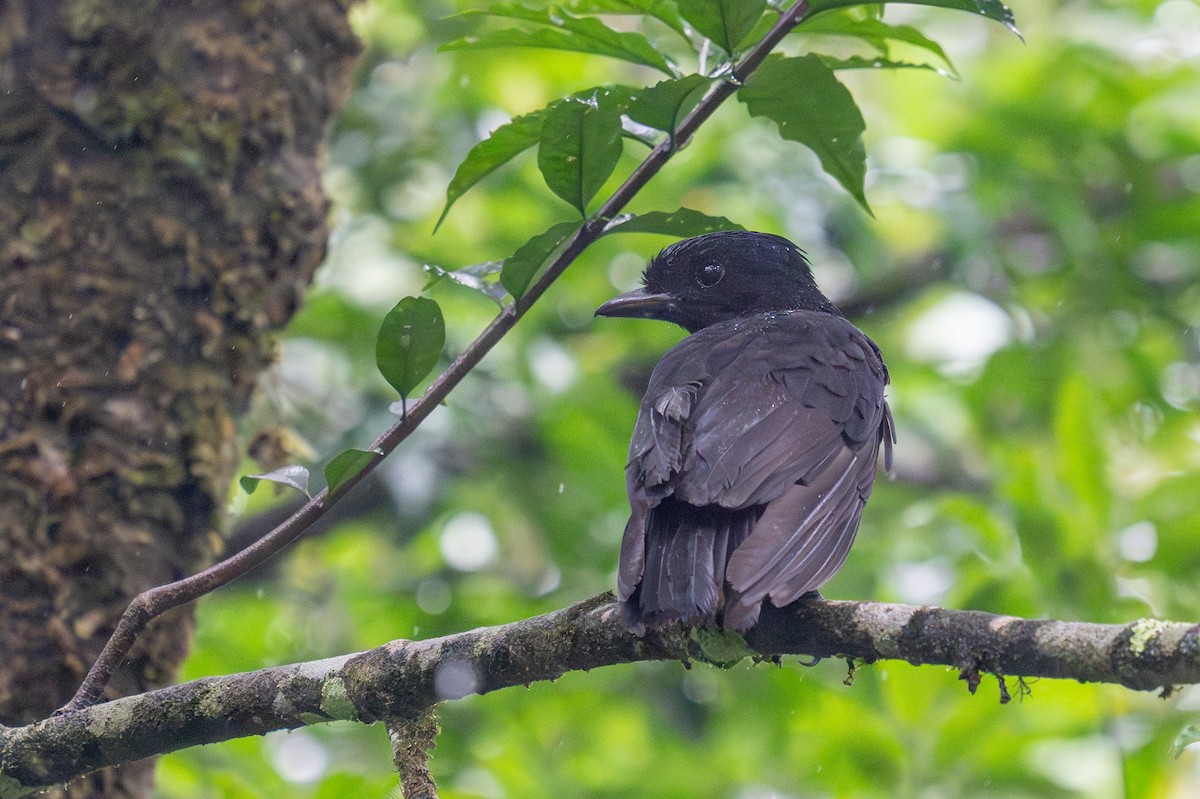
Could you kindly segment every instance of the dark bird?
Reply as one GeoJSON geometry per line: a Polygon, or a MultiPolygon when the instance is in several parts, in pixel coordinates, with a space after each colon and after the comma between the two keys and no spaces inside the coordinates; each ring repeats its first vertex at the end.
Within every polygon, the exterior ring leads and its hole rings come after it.
{"type": "Polygon", "coordinates": [[[671,244],[648,264],[642,287],[603,303],[596,315],[658,319],[676,323],[691,333],[663,357],[652,373],[632,436],[626,479],[632,512],[621,545],[618,588],[628,627],[638,634],[671,621],[710,622],[742,632],[756,624],[764,600],[780,608],[827,582],[845,561],[873,484],[881,444],[890,470],[893,423],[884,395],[889,375],[878,348],[819,291],[803,254],[786,238],[762,233],[727,230],[671,244]]]}

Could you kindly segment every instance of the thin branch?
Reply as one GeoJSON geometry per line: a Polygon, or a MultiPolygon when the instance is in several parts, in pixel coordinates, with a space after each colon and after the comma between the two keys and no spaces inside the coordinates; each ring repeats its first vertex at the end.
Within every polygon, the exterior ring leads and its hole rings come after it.
{"type": "MultiPolygon", "coordinates": [[[[404,441],[503,337],[580,254],[603,233],[605,223],[617,215],[637,193],[691,137],[703,122],[728,98],[808,12],[808,0],[798,0],[733,70],[731,79],[717,83],[679,125],[673,143],[669,139],[660,143],[577,233],[565,249],[519,300],[507,306],[427,389],[400,420],[377,439],[370,448],[381,450],[385,457],[404,441]]],[[[253,569],[295,541],[335,503],[363,479],[382,461],[381,457],[339,486],[332,495],[326,488],[275,529],[240,552],[196,574],[173,583],[153,588],[135,597],[71,701],[58,712],[82,709],[99,702],[113,674],[149,621],[168,610],[194,600],[221,587],[253,569]]]]}
{"type": "MultiPolygon", "coordinates": [[[[636,661],[705,659],[705,651],[720,651],[724,661],[736,639],[722,638],[715,647],[705,642],[722,635],[674,627],[638,639],[625,630],[611,594],[603,594],[564,609],[514,623],[418,642],[399,640],[363,653],[194,681],[68,713],[19,728],[0,728],[0,799],[5,799],[75,778],[93,770],[193,746],[333,720],[372,723],[379,720],[421,719],[439,702],[557,678],[567,672],[636,661]]],[[[853,658],[866,663],[889,659],[957,668],[973,693],[984,673],[1017,678],[1041,677],[1112,683],[1143,691],[1200,682],[1200,626],[1144,619],[1120,625],[1023,619],[980,612],[868,602],[802,600],[784,609],[765,608],[760,623],[747,637],[747,654],[853,658]]]]}
{"type": "MultiPolygon", "coordinates": [[[[343,524],[397,509],[395,499],[386,485],[386,480],[374,472],[369,478],[359,483],[352,496],[348,496],[333,504],[328,512],[306,530],[304,536],[311,538],[321,536],[343,524]]],[[[307,499],[295,492],[291,492],[280,503],[248,514],[235,521],[228,530],[224,544],[226,557],[231,556],[245,549],[279,526],[306,503],[307,499]]],[[[259,572],[257,576],[260,580],[263,572],[259,572]]]]}
{"type": "Polygon", "coordinates": [[[388,721],[387,728],[393,755],[393,762],[397,770],[404,799],[438,799],[436,785],[429,768],[429,753],[436,745],[436,737],[439,732],[439,726],[432,706],[415,718],[388,721]]]}

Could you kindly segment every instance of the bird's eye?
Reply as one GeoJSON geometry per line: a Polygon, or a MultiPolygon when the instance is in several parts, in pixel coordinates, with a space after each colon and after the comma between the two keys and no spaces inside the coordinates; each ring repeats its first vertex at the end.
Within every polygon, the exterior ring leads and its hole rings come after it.
{"type": "Polygon", "coordinates": [[[724,266],[714,263],[710,263],[705,265],[698,270],[696,274],[697,283],[704,288],[709,288],[714,286],[721,281],[725,274],[725,270],[724,266]]]}

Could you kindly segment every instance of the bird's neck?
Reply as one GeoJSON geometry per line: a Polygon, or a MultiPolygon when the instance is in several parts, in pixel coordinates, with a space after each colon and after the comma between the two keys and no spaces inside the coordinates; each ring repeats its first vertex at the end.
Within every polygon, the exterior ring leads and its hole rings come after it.
{"type": "Polygon", "coordinates": [[[821,294],[819,303],[807,298],[801,302],[773,302],[751,307],[739,312],[722,309],[711,309],[704,313],[689,315],[675,321],[691,333],[715,325],[774,313],[781,314],[796,312],[822,313],[844,318],[844,314],[821,294]]]}

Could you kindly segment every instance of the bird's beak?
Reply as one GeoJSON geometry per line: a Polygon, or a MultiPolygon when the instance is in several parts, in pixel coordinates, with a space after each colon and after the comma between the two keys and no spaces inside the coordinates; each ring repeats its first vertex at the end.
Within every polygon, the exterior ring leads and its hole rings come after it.
{"type": "Polygon", "coordinates": [[[665,293],[652,293],[642,288],[618,296],[602,304],[594,313],[598,316],[661,319],[669,318],[677,308],[677,302],[672,295],[665,293]]]}

